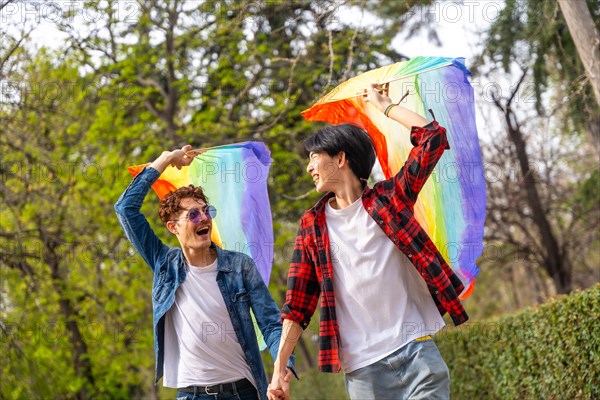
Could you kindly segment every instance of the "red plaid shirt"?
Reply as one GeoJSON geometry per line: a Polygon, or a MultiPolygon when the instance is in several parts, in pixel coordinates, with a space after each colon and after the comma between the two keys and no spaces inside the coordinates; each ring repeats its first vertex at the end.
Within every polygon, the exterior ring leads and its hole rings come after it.
{"type": "MultiPolygon", "coordinates": [[[[414,216],[413,207],[419,193],[444,151],[449,148],[445,129],[435,121],[426,127],[412,127],[410,140],[414,146],[402,168],[396,176],[378,183],[371,189],[365,186],[362,198],[364,208],[393,242],[412,262],[425,281],[441,315],[449,313],[455,325],[465,322],[468,317],[458,297],[464,287],[414,216]]],[[[326,223],[325,205],[334,194],[330,192],[302,216],[288,275],[286,302],[283,307],[282,318],[297,322],[304,330],[308,326],[321,295],[321,306],[319,360],[319,369],[323,372],[340,372],[339,348],[340,343],[339,330],[337,322],[333,284],[333,270],[330,251],[330,245],[326,223]]]]}

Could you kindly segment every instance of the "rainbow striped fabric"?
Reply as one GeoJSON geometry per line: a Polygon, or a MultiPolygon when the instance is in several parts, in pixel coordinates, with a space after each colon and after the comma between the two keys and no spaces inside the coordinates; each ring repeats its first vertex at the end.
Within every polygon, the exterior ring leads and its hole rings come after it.
{"type": "Polygon", "coordinates": [[[389,96],[394,101],[399,101],[407,90],[410,94],[401,104],[430,120],[427,110],[431,109],[439,123],[447,129],[450,150],[446,151],[423,189],[415,206],[415,216],[467,288],[460,297],[465,299],[473,290],[475,277],[479,271],[475,262],[483,251],[483,234],[486,205],[486,193],[483,164],[476,127],[473,89],[468,80],[470,73],[461,58],[417,57],[409,60],[366,72],[339,85],[302,114],[307,121],[321,121],[334,124],[353,123],[367,130],[374,142],[379,162],[386,178],[395,174],[400,170],[412,147],[408,130],[394,120],[388,118],[371,104],[362,102],[360,96],[365,88],[370,89],[372,83],[389,84],[389,96]]]}
{"type": "MultiPolygon", "coordinates": [[[[224,249],[242,252],[252,257],[265,283],[269,283],[273,260],[274,246],[272,219],[267,188],[267,180],[271,162],[270,152],[262,142],[246,142],[212,148],[197,156],[190,165],[179,170],[169,165],[152,187],[161,199],[170,192],[180,187],[190,185],[201,186],[208,198],[209,202],[217,208],[217,215],[213,222],[212,241],[224,249]]],[[[135,177],[147,164],[128,167],[129,172],[135,177]]]]}

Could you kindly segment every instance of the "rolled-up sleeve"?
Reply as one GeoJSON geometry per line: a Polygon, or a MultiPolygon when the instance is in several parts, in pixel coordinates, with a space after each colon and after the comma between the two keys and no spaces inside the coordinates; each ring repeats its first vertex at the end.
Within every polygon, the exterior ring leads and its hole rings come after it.
{"type": "Polygon", "coordinates": [[[151,167],[147,167],[135,177],[120,197],[114,206],[119,222],[127,238],[142,257],[149,267],[154,271],[155,267],[166,254],[169,248],[156,235],[151,228],[146,218],[140,211],[143,202],[151,186],[161,174],[151,167]]]}

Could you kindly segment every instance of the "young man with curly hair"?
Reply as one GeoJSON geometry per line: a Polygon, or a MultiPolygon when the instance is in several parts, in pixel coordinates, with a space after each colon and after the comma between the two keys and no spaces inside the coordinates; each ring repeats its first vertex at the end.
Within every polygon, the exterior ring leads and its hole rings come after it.
{"type": "Polygon", "coordinates": [[[380,93],[375,87],[365,93],[365,101],[369,101],[389,118],[399,122],[410,130],[412,148],[404,165],[396,175],[369,188],[366,183],[375,161],[375,153],[371,139],[363,129],[349,124],[328,126],[307,139],[305,145],[309,159],[307,171],[312,177],[317,191],[326,194],[317,204],[302,216],[288,275],[288,286],[282,314],[284,326],[280,349],[269,391],[269,399],[289,399],[289,380],[285,380],[285,360],[292,352],[301,332],[307,327],[320,299],[319,350],[319,369],[324,372],[344,371],[347,390],[351,399],[449,399],[449,376],[448,369],[431,337],[444,326],[443,314],[448,312],[458,325],[468,318],[457,296],[464,288],[415,218],[413,208],[418,195],[437,162],[449,146],[444,128],[392,102],[386,92],[380,93]]]}
{"type": "MultiPolygon", "coordinates": [[[[170,247],[164,244],[153,231],[140,209],[151,186],[169,165],[180,168],[192,162],[194,154],[186,154],[192,149],[189,145],[170,152],[166,151],[135,177],[115,205],[115,211],[128,239],[153,272],[152,305],[153,303],[156,382],[164,375],[163,386],[178,388],[178,398],[199,399],[267,399],[267,381],[250,311],[254,313],[259,327],[274,360],[277,356],[281,331],[280,312],[261,277],[252,259],[241,253],[220,249],[211,240],[212,220],[216,215],[216,208],[211,205],[200,187],[183,187],[167,195],[160,204],[159,217],[169,232],[176,236],[180,247],[170,247]]],[[[286,379],[290,380],[294,356],[288,357],[286,379]]]]}

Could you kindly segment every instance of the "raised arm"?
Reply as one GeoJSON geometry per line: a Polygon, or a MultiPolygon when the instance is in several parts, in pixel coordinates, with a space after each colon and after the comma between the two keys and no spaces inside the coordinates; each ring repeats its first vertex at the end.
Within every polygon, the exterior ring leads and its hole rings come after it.
{"type": "Polygon", "coordinates": [[[404,198],[405,203],[410,206],[414,205],[420,192],[443,153],[449,146],[446,134],[446,130],[435,121],[430,122],[418,114],[392,102],[387,93],[387,89],[379,90],[379,86],[373,85],[372,90],[365,90],[363,100],[371,103],[390,118],[400,123],[410,131],[410,140],[413,146],[405,163],[395,177],[393,177],[397,193],[404,198]]]}
{"type": "Polygon", "coordinates": [[[363,100],[372,104],[383,113],[387,110],[387,116],[392,119],[398,122],[410,130],[414,127],[423,127],[430,122],[420,115],[399,105],[394,103],[390,98],[386,87],[381,88],[378,84],[372,84],[371,90],[365,89],[363,100]]]}
{"type": "Polygon", "coordinates": [[[183,148],[169,152],[163,152],[152,164],[137,175],[119,198],[114,207],[119,221],[128,239],[150,268],[154,270],[156,264],[166,253],[168,248],[157,236],[151,228],[146,218],[140,210],[144,200],[151,186],[158,178],[169,164],[179,168],[192,162],[193,154],[186,156],[186,151],[190,150],[192,146],[184,146],[183,148]]]}

